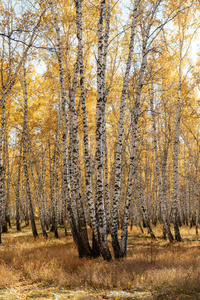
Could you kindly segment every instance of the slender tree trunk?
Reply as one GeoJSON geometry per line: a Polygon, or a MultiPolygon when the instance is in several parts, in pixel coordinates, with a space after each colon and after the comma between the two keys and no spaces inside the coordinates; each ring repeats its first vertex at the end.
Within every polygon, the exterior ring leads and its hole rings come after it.
{"type": "Polygon", "coordinates": [[[68,165],[67,162],[67,147],[68,127],[67,117],[66,115],[65,100],[62,104],[62,109],[64,124],[63,143],[63,170],[64,190],[64,196],[66,200],[67,205],[67,209],[70,223],[71,230],[73,238],[78,250],[79,256],[80,258],[85,256],[85,253],[80,234],[79,233],[76,221],[74,217],[74,214],[72,209],[70,196],[69,183],[68,165]]]}
{"type": "MultiPolygon", "coordinates": [[[[61,224],[64,225],[65,231],[65,236],[68,236],[67,227],[67,223],[66,225],[67,220],[66,211],[67,208],[66,203],[66,198],[64,190],[64,187],[62,190],[62,206],[61,211],[62,209],[61,214],[61,224]]],[[[64,171],[62,174],[62,186],[64,186],[64,171]]]]}
{"type": "Polygon", "coordinates": [[[4,173],[2,157],[3,155],[3,145],[4,141],[5,127],[5,96],[3,96],[1,100],[2,111],[1,114],[1,123],[0,140],[0,244],[1,242],[1,235],[2,219],[2,215],[3,199],[4,195],[3,184],[4,173]]]}
{"type": "Polygon", "coordinates": [[[79,52],[80,79],[81,91],[81,98],[80,100],[82,104],[83,127],[84,137],[83,139],[84,143],[84,151],[85,173],[86,195],[86,199],[89,211],[92,228],[94,233],[94,237],[96,241],[96,246],[100,248],[100,238],[97,219],[96,218],[96,213],[93,196],[92,194],[91,181],[91,169],[89,152],[88,137],[87,113],[86,108],[86,100],[85,83],[84,66],[83,57],[82,34],[82,0],[78,1],[77,0],[76,2],[77,24],[77,32],[79,52]]]}
{"type": "Polygon", "coordinates": [[[109,190],[109,186],[108,173],[109,175],[108,168],[108,156],[107,141],[105,141],[105,176],[104,193],[104,198],[105,206],[106,216],[107,228],[107,232],[110,233],[111,231],[111,218],[110,205],[109,190]]]}
{"type": "MultiPolygon", "coordinates": [[[[181,114],[181,89],[182,85],[181,70],[181,62],[180,60],[179,71],[179,79],[178,94],[176,110],[175,132],[174,142],[173,165],[174,176],[173,181],[173,206],[174,222],[174,226],[175,238],[177,241],[181,241],[181,236],[179,231],[178,220],[178,190],[179,186],[178,171],[178,166],[179,146],[180,124],[181,114]]],[[[179,59],[182,60],[182,58],[179,59]]]]}
{"type": "Polygon", "coordinates": [[[39,216],[41,224],[43,235],[43,236],[48,237],[45,227],[45,222],[44,213],[42,208],[41,201],[38,190],[37,185],[35,178],[33,167],[33,166],[31,158],[31,149],[29,137],[28,138],[28,144],[29,154],[29,158],[31,170],[34,186],[36,194],[36,198],[39,211],[39,216]]]}
{"type": "Polygon", "coordinates": [[[198,161],[197,159],[196,167],[195,182],[195,190],[196,206],[196,235],[198,235],[199,220],[200,210],[199,195],[199,188],[198,175],[198,171],[199,167],[198,165],[199,155],[197,155],[198,161]]]}
{"type": "MultiPolygon", "coordinates": [[[[70,191],[71,195],[72,207],[74,218],[77,226],[78,228],[78,220],[77,207],[75,195],[75,190],[73,178],[73,170],[72,153],[71,143],[73,143],[70,140],[68,150],[68,163],[69,175],[70,191]]],[[[70,138],[71,139],[71,135],[70,138]]]]}
{"type": "Polygon", "coordinates": [[[57,177],[56,178],[57,172],[57,162],[59,150],[59,145],[60,127],[61,117],[61,113],[60,104],[59,106],[58,117],[57,121],[57,125],[55,141],[54,152],[52,160],[52,166],[50,178],[51,178],[51,195],[52,213],[52,226],[51,231],[53,231],[55,235],[56,238],[58,238],[58,227],[57,208],[57,200],[55,196],[55,189],[57,177]]]}
{"type": "MultiPolygon", "coordinates": [[[[190,155],[193,160],[194,168],[195,168],[194,184],[194,194],[195,202],[196,210],[195,208],[196,218],[195,223],[196,229],[196,233],[198,236],[198,232],[199,216],[200,212],[199,193],[199,184],[198,180],[199,160],[199,152],[198,150],[197,154],[193,151],[189,144],[188,139],[184,136],[186,135],[182,134],[182,137],[184,141],[184,162],[185,176],[185,180],[184,184],[185,188],[186,200],[185,199],[186,205],[187,205],[185,210],[186,210],[185,214],[186,216],[186,220],[189,216],[190,197],[189,194],[189,186],[188,182],[189,178],[189,173],[188,169],[186,165],[186,151],[185,146],[186,144],[190,154],[190,155]]],[[[194,173],[194,172],[190,172],[193,173],[194,173]]]]}
{"type": "Polygon", "coordinates": [[[161,176],[161,171],[159,159],[158,154],[157,138],[156,127],[156,120],[154,106],[154,97],[153,92],[154,94],[153,86],[153,82],[152,73],[151,75],[151,79],[150,98],[150,102],[151,112],[153,124],[153,133],[154,147],[155,155],[156,171],[158,180],[159,192],[160,203],[161,205],[162,217],[165,229],[167,233],[169,241],[172,242],[173,240],[173,236],[171,232],[170,227],[169,221],[167,217],[166,203],[163,194],[163,190],[161,176]]]}
{"type": "Polygon", "coordinates": [[[13,165],[11,169],[10,164],[9,149],[8,142],[7,140],[6,147],[7,164],[7,176],[6,193],[6,222],[11,228],[11,220],[10,216],[11,212],[11,200],[10,196],[11,184],[11,180],[13,169],[13,165]]]}
{"type": "Polygon", "coordinates": [[[27,201],[28,199],[30,217],[32,229],[33,236],[35,237],[39,236],[38,235],[36,227],[34,214],[32,200],[30,188],[30,184],[29,179],[27,161],[27,152],[28,132],[28,125],[27,121],[28,107],[28,94],[26,78],[26,71],[24,66],[23,65],[24,77],[24,119],[23,138],[23,160],[25,179],[26,185],[27,201]]]}
{"type": "Polygon", "coordinates": [[[104,90],[103,81],[103,23],[105,15],[105,0],[101,0],[97,35],[98,37],[98,49],[97,72],[97,94],[96,117],[96,174],[97,178],[96,185],[96,197],[98,213],[99,225],[100,241],[100,245],[101,253],[104,259],[108,261],[111,259],[111,254],[108,246],[107,239],[107,231],[105,211],[104,205],[103,194],[103,145],[102,125],[103,123],[103,111],[102,113],[103,101],[104,90]]]}
{"type": "Polygon", "coordinates": [[[139,178],[138,173],[137,167],[135,170],[135,174],[136,186],[138,191],[140,203],[142,211],[142,215],[145,226],[146,226],[151,237],[152,238],[153,238],[154,240],[155,236],[151,228],[150,223],[150,222],[147,210],[145,201],[144,200],[144,196],[142,191],[143,189],[141,185],[141,178],[139,178]]]}
{"type": "Polygon", "coordinates": [[[106,141],[106,125],[105,127],[106,119],[106,107],[108,96],[109,90],[107,89],[106,91],[106,76],[107,58],[109,42],[110,28],[111,8],[111,0],[107,0],[107,6],[104,12],[105,16],[105,20],[106,26],[105,31],[103,37],[103,49],[102,68],[102,91],[103,95],[102,110],[102,157],[104,158],[105,153],[106,141]]]}
{"type": "MultiPolygon", "coordinates": [[[[2,233],[6,233],[8,231],[6,219],[6,175],[7,171],[6,160],[5,153],[6,143],[6,139],[4,136],[4,140],[3,155],[3,168],[4,172],[3,177],[3,195],[2,212],[2,233]]],[[[5,135],[6,137],[6,134],[5,135]]]]}
{"type": "MultiPolygon", "coordinates": [[[[72,158],[72,168],[73,172],[72,177],[74,188],[74,194],[76,203],[78,219],[78,228],[76,227],[73,213],[72,211],[70,198],[68,192],[68,184],[67,165],[66,156],[64,159],[64,171],[65,193],[66,193],[68,210],[73,235],[78,248],[79,254],[80,257],[85,256],[91,256],[91,250],[88,239],[86,223],[80,191],[79,175],[78,162],[79,151],[78,138],[78,131],[77,118],[75,106],[75,102],[76,90],[78,81],[79,63],[79,52],[78,54],[78,58],[74,68],[74,74],[72,86],[69,92],[70,108],[69,106],[71,116],[70,129],[70,143],[72,158]]],[[[60,35],[60,31],[58,23],[53,4],[50,3],[57,35],[58,47],[59,76],[60,84],[61,88],[62,108],[64,118],[65,126],[65,132],[63,138],[63,144],[67,143],[66,142],[67,118],[66,119],[65,105],[66,101],[64,83],[64,78],[62,58],[62,47],[60,35]]],[[[66,155],[66,144],[64,147],[64,155],[66,155]]]]}
{"type": "MultiPolygon", "coordinates": [[[[84,212],[82,200],[80,192],[80,182],[79,177],[80,179],[79,168],[79,152],[78,131],[77,116],[75,106],[75,93],[70,92],[70,109],[72,116],[72,121],[70,134],[71,136],[71,142],[70,146],[72,151],[72,163],[73,173],[72,177],[74,188],[74,192],[76,201],[78,218],[78,222],[79,230],[83,244],[86,257],[91,255],[91,250],[89,244],[87,232],[86,222],[84,212]]],[[[77,83],[78,68],[76,68],[75,71],[75,78],[77,83]]]]}
{"type": "Polygon", "coordinates": [[[120,190],[121,174],[121,154],[123,138],[124,127],[125,107],[125,103],[128,85],[130,71],[134,45],[135,33],[136,26],[138,14],[138,6],[141,0],[136,0],[134,4],[132,24],[131,27],[131,34],[129,48],[129,52],[123,84],[122,94],[121,95],[120,112],[118,128],[118,137],[115,155],[115,173],[114,192],[114,196],[112,206],[112,213],[111,211],[112,219],[111,230],[112,242],[115,258],[120,258],[120,245],[119,245],[117,232],[118,208],[120,190]]]}
{"type": "Polygon", "coordinates": [[[36,168],[37,178],[39,186],[40,197],[42,198],[41,208],[43,211],[45,225],[47,230],[49,230],[51,218],[50,217],[50,213],[48,204],[47,199],[45,192],[45,177],[46,171],[45,167],[43,151],[42,152],[42,159],[41,164],[42,164],[41,168],[41,172],[39,172],[40,168],[40,166],[37,162],[36,156],[35,156],[33,152],[32,153],[34,160],[36,163],[36,168]]]}
{"type": "Polygon", "coordinates": [[[20,212],[20,182],[21,168],[21,164],[22,148],[22,141],[20,144],[19,156],[18,165],[17,179],[16,188],[15,194],[16,192],[16,225],[17,231],[21,231],[21,227],[20,212]]]}
{"type": "Polygon", "coordinates": [[[132,114],[131,116],[132,120],[131,129],[131,144],[130,163],[128,181],[126,196],[125,209],[124,208],[123,227],[121,236],[120,255],[121,256],[126,256],[127,241],[128,233],[128,224],[130,208],[130,204],[132,195],[132,185],[133,177],[135,172],[136,160],[136,146],[137,138],[138,124],[140,109],[140,102],[143,85],[143,80],[146,67],[147,58],[146,53],[146,43],[145,43],[143,51],[143,56],[140,70],[138,84],[136,88],[136,91],[135,106],[132,110],[132,114]]]}
{"type": "Polygon", "coordinates": [[[186,223],[188,227],[189,219],[189,214],[190,210],[189,205],[190,204],[189,201],[189,191],[188,176],[189,178],[188,174],[188,170],[186,160],[186,153],[185,144],[184,147],[184,162],[185,178],[184,186],[185,190],[185,194],[186,210],[186,223]]]}

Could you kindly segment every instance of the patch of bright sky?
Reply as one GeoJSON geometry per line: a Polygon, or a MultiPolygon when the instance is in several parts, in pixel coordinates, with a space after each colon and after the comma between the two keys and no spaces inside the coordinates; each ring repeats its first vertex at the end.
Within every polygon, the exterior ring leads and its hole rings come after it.
{"type": "Polygon", "coordinates": [[[200,45],[199,38],[197,38],[193,40],[191,44],[191,47],[190,56],[193,61],[193,63],[196,63],[197,61],[198,55],[197,55],[200,50],[200,45]]]}
{"type": "Polygon", "coordinates": [[[33,63],[35,68],[37,72],[37,73],[42,74],[44,74],[46,71],[46,65],[44,61],[41,61],[39,62],[36,61],[33,63]]]}

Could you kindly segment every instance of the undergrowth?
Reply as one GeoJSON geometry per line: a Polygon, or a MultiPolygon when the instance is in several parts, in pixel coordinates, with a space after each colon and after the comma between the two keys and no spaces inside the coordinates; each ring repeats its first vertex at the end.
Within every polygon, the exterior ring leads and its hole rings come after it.
{"type": "Polygon", "coordinates": [[[177,295],[197,295],[192,299],[197,299],[200,292],[200,265],[199,242],[196,236],[194,229],[181,228],[181,233],[184,241],[180,243],[175,242],[171,244],[161,239],[161,228],[154,228],[157,240],[151,240],[147,234],[140,233],[139,229],[135,227],[129,233],[127,258],[108,262],[103,261],[102,258],[94,259],[79,259],[75,246],[70,235],[66,237],[61,229],[59,233],[60,238],[55,240],[49,232],[49,238],[45,239],[41,236],[35,239],[31,236],[31,229],[27,227],[20,233],[16,233],[15,228],[11,229],[9,233],[1,235],[3,242],[0,246],[0,289],[13,286],[20,282],[32,284],[41,284],[44,286],[55,286],[67,289],[90,289],[146,290],[151,291],[155,299],[177,299],[177,295]]]}

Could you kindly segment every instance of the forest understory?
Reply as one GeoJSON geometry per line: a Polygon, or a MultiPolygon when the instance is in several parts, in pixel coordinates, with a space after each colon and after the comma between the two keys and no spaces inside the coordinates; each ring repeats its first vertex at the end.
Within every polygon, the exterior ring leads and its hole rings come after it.
{"type": "MultiPolygon", "coordinates": [[[[0,299],[98,299],[200,299],[200,289],[199,280],[200,276],[199,253],[199,239],[195,232],[195,228],[190,228],[183,226],[180,229],[183,241],[180,243],[176,242],[170,243],[162,238],[162,226],[156,226],[154,230],[157,239],[151,239],[147,232],[141,233],[140,228],[135,226],[129,231],[127,257],[119,260],[113,260],[109,262],[105,262],[102,258],[94,259],[79,258],[70,231],[65,238],[64,228],[59,228],[59,239],[54,238],[53,233],[49,233],[49,238],[45,239],[41,234],[38,238],[33,238],[30,226],[23,227],[21,232],[16,232],[14,225],[9,231],[9,233],[3,234],[3,242],[0,246],[0,299]]],[[[111,245],[110,235],[107,242],[111,245]]]]}

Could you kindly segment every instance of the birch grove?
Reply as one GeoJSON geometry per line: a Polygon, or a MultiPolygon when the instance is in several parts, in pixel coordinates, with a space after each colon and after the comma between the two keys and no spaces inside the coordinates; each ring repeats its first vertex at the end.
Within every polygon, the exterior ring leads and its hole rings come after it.
{"type": "Polygon", "coordinates": [[[200,220],[199,185],[199,112],[198,104],[199,68],[199,56],[195,64],[191,58],[192,44],[199,32],[199,23],[193,19],[199,8],[193,1],[182,1],[158,0],[154,1],[136,0],[125,3],[124,1],[101,0],[93,2],[85,0],[63,1],[35,1],[32,7],[30,3],[20,8],[17,3],[12,10],[8,0],[1,4],[0,45],[1,123],[0,138],[0,243],[2,233],[9,231],[9,226],[16,226],[16,231],[21,231],[23,222],[27,227],[30,220],[33,236],[37,237],[40,233],[40,227],[44,237],[48,238],[51,231],[57,239],[63,227],[66,239],[71,232],[79,257],[102,257],[105,261],[126,257],[129,241],[129,232],[138,225],[143,235],[149,235],[152,240],[157,238],[155,226],[161,227],[163,232],[162,238],[168,238],[170,244],[174,239],[181,241],[181,226],[195,226],[197,236],[200,220]]]}

